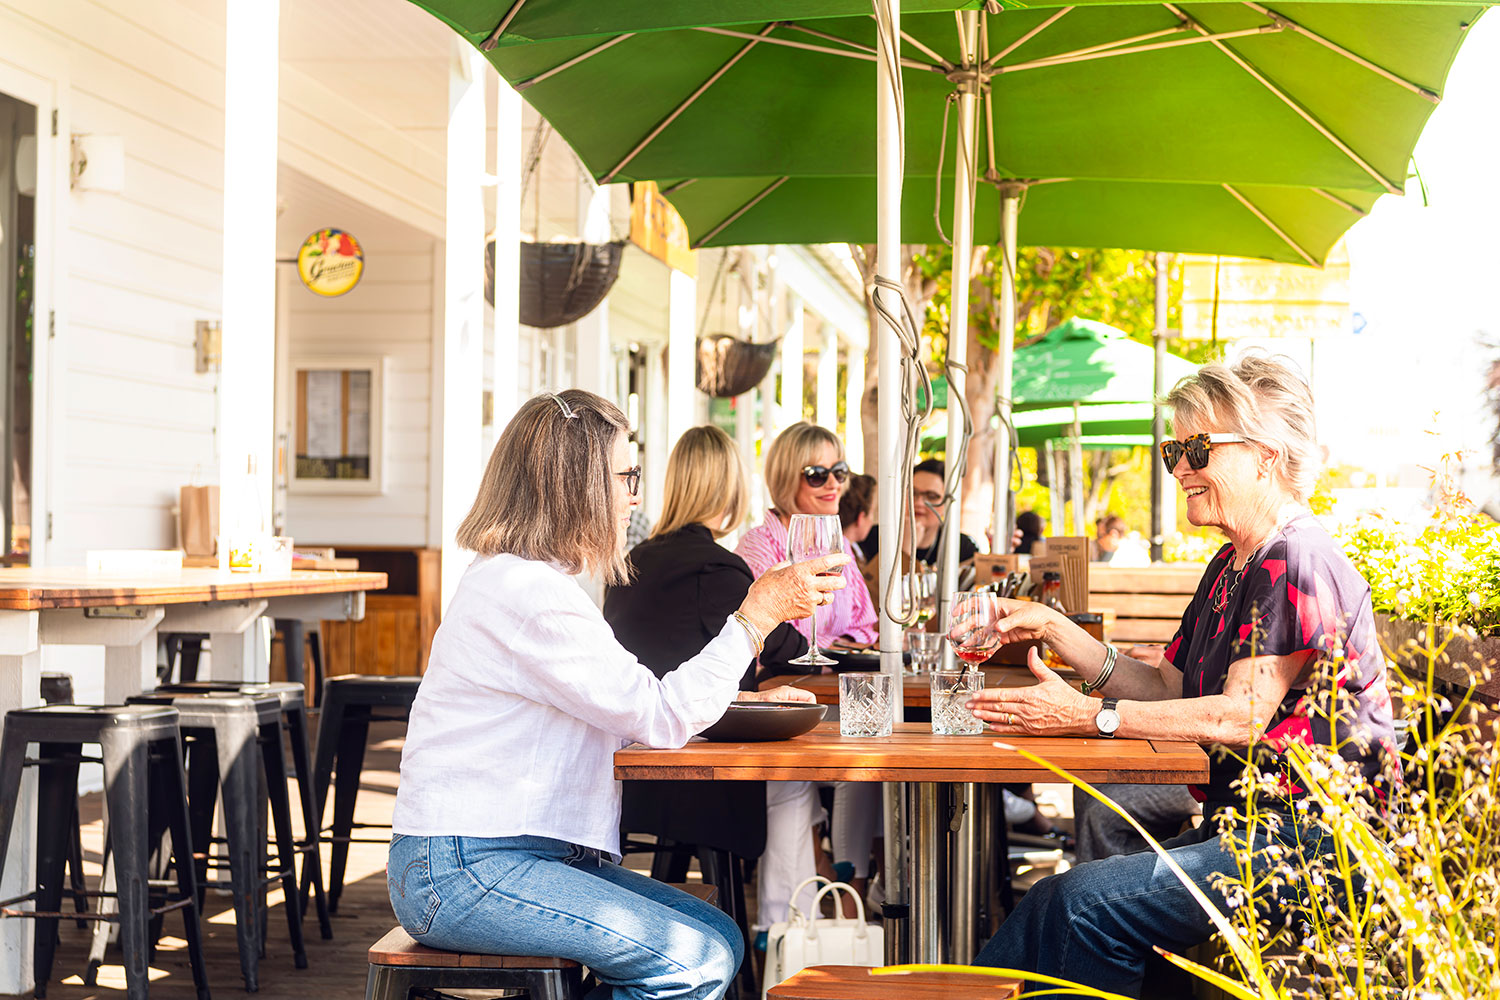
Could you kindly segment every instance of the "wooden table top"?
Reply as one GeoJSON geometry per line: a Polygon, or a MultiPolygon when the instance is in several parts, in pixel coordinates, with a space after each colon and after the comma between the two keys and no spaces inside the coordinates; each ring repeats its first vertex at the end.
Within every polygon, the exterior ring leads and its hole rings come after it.
{"type": "MultiPolygon", "coordinates": [[[[928,723],[902,723],[886,738],[842,738],[837,722],[823,722],[811,732],[790,740],[758,743],[719,743],[696,738],[680,749],[650,749],[635,743],[614,754],[616,779],[876,781],[976,782],[980,783],[1057,781],[1057,776],[1011,751],[994,748],[995,733],[972,736],[934,736],[928,723]]],[[[1088,781],[1172,784],[1201,783],[1208,779],[1208,756],[1198,745],[1186,742],[1072,737],[1009,737],[1005,739],[1088,781]]]]}
{"type": "Polygon", "coordinates": [[[93,572],[79,567],[37,568],[0,568],[0,610],[44,610],[60,608],[144,606],[380,590],[387,586],[387,574],[375,572],[294,571],[286,575],[238,573],[215,569],[183,569],[175,573],[155,574],[93,572]]]}
{"type": "MultiPolygon", "coordinates": [[[[818,703],[837,706],[839,699],[838,674],[782,675],[770,677],[759,684],[760,691],[783,685],[798,687],[813,693],[818,703]]],[[[983,668],[986,687],[1014,688],[1031,686],[1037,683],[1033,674],[1025,667],[991,666],[983,668]]],[[[919,675],[904,675],[903,680],[903,704],[908,707],[930,707],[931,701],[930,675],[924,673],[919,675]]],[[[1059,673],[1076,688],[1082,683],[1082,678],[1069,669],[1059,673]]]]}

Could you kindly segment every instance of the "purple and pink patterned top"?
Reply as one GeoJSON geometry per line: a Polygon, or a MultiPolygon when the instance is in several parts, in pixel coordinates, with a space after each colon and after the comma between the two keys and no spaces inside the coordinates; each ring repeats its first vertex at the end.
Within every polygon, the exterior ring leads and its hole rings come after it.
{"type": "MultiPolygon", "coordinates": [[[[835,592],[832,604],[817,610],[819,641],[823,645],[844,635],[857,642],[873,642],[879,637],[877,617],[867,586],[853,560],[842,568],[845,587],[835,592]]],[[[787,561],[788,531],[774,510],[768,510],[763,524],[746,532],[735,551],[748,564],[753,575],[758,578],[774,565],[787,561]]],[[[810,637],[810,619],[801,619],[791,623],[801,633],[810,637]]],[[[843,538],[844,553],[852,555],[849,542],[843,538]]]]}
{"type": "MultiPolygon", "coordinates": [[[[1356,763],[1379,796],[1399,777],[1385,660],[1377,641],[1369,586],[1315,517],[1307,513],[1293,518],[1254,553],[1240,574],[1233,570],[1234,546],[1226,543],[1210,562],[1165,656],[1183,675],[1184,698],[1222,694],[1231,663],[1255,655],[1290,655],[1310,650],[1330,668],[1339,706],[1336,725],[1328,723],[1329,691],[1292,687],[1271,717],[1257,755],[1258,769],[1280,774],[1283,790],[1292,797],[1302,793],[1278,755],[1290,741],[1327,745],[1336,739],[1341,757],[1356,763]]],[[[1243,799],[1230,785],[1241,776],[1243,764],[1235,755],[1220,753],[1210,763],[1210,781],[1193,792],[1211,803],[1229,803],[1243,799]]]]}

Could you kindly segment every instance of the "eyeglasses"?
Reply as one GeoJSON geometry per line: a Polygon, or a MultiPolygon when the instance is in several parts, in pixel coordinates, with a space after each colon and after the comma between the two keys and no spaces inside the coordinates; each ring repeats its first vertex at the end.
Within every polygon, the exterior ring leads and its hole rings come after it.
{"type": "Polygon", "coordinates": [[[1246,443],[1246,439],[1240,435],[1199,433],[1182,440],[1165,440],[1160,447],[1161,456],[1169,474],[1174,471],[1179,461],[1185,456],[1191,469],[1198,470],[1205,468],[1209,461],[1211,446],[1215,444],[1246,443]]]}
{"type": "Polygon", "coordinates": [[[616,472],[615,475],[623,479],[627,490],[630,496],[634,497],[639,495],[640,482],[642,474],[642,470],[640,466],[636,466],[628,470],[621,472],[616,472]]]}
{"type": "Polygon", "coordinates": [[[941,493],[930,491],[919,491],[913,490],[913,498],[917,501],[930,507],[935,507],[942,506],[945,501],[945,496],[941,493]]]}
{"type": "Polygon", "coordinates": [[[845,483],[850,475],[850,469],[846,462],[840,460],[831,467],[819,466],[807,466],[802,469],[802,474],[808,484],[815,488],[823,487],[827,482],[830,475],[841,485],[845,483]]]}

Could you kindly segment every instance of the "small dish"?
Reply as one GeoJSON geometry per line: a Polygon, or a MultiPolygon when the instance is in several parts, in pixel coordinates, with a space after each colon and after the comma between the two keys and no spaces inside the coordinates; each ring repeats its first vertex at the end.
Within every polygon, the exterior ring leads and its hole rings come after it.
{"type": "Polygon", "coordinates": [[[708,740],[718,742],[763,742],[789,739],[806,733],[822,721],[827,711],[827,706],[820,704],[768,702],[733,702],[722,718],[699,734],[708,740]]]}

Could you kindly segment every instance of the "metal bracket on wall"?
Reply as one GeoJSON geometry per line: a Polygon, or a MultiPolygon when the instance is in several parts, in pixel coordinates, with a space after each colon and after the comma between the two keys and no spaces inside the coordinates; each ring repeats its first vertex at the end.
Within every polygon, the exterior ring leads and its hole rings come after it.
{"type": "Polygon", "coordinates": [[[88,607],[83,609],[83,617],[90,619],[112,619],[143,620],[146,616],[148,608],[141,606],[135,607],[88,607]]]}

